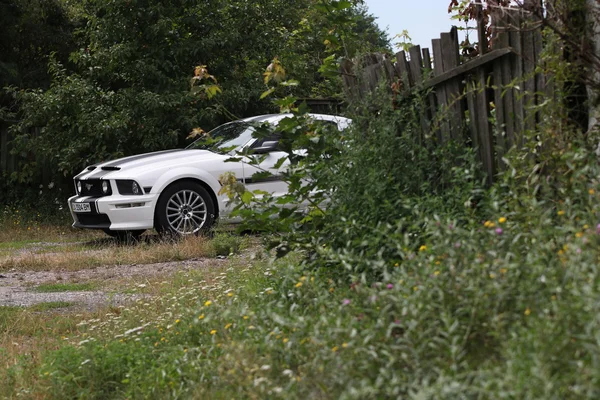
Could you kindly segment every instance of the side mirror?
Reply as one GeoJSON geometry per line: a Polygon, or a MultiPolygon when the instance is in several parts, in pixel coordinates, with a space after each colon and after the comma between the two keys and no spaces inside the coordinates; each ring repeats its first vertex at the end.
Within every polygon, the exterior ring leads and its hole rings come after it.
{"type": "Polygon", "coordinates": [[[277,150],[279,143],[278,141],[264,141],[261,146],[256,148],[252,149],[254,154],[265,154],[277,150]]]}

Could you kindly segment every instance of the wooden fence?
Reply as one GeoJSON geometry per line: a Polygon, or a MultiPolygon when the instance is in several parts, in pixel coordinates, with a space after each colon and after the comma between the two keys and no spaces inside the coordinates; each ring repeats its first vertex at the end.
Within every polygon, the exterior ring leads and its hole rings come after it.
{"type": "Polygon", "coordinates": [[[482,8],[479,4],[477,29],[479,46],[471,49],[472,56],[467,50],[460,54],[457,28],[453,27],[449,33],[441,33],[440,38],[432,40],[432,51],[415,46],[406,51],[397,52],[394,64],[386,55],[372,54],[360,60],[345,60],[340,66],[347,97],[357,99],[371,92],[385,79],[386,86],[402,95],[416,91],[428,94],[421,117],[421,140],[437,138],[438,143],[451,139],[461,141],[475,148],[488,176],[488,183],[492,183],[496,173],[504,168],[503,156],[511,146],[523,144],[523,131],[534,129],[539,121],[539,116],[529,111],[544,101],[542,95],[552,91],[551,85],[546,85],[546,77],[535,69],[541,60],[542,46],[541,22],[534,14],[523,9],[498,9],[492,12],[492,43],[488,46],[482,14],[482,8]]]}

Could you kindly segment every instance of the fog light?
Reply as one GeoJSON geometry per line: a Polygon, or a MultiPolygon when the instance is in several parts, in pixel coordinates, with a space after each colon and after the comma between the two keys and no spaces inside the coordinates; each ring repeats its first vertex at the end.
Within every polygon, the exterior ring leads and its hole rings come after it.
{"type": "Polygon", "coordinates": [[[109,191],[109,182],[107,181],[103,181],[102,184],[102,190],[104,194],[107,194],[109,191]]]}

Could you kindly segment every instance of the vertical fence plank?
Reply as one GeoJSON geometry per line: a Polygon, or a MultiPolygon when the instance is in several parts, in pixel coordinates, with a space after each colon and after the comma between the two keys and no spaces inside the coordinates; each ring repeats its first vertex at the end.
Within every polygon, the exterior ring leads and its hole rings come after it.
{"type": "MultiPolygon", "coordinates": [[[[497,164],[500,170],[505,170],[505,165],[503,159],[504,155],[509,147],[509,143],[514,136],[513,109],[513,98],[511,90],[504,92],[504,87],[510,83],[510,61],[507,56],[494,62],[493,67],[494,96],[496,124],[496,144],[497,164]]],[[[500,13],[492,14],[493,44],[494,49],[501,49],[509,46],[509,37],[506,31],[506,21],[500,13]]]]}
{"type": "MultiPolygon", "coordinates": [[[[541,56],[543,49],[543,39],[542,35],[541,20],[537,15],[533,15],[533,20],[536,27],[533,33],[534,45],[534,49],[535,65],[536,67],[542,64],[541,56]]],[[[538,71],[535,76],[535,87],[536,93],[535,104],[538,105],[542,104],[545,100],[544,95],[546,83],[544,74],[538,71]]],[[[536,124],[541,122],[541,116],[539,110],[536,114],[535,122],[536,124]]]]}
{"type": "MultiPolygon", "coordinates": [[[[434,125],[434,120],[436,113],[437,107],[435,94],[429,92],[427,100],[428,101],[427,116],[429,123],[431,134],[435,135],[439,143],[442,139],[441,134],[439,129],[433,129],[434,125]]],[[[426,80],[433,76],[431,57],[430,52],[428,48],[422,49],[423,58],[424,74],[426,80]]]]}
{"type": "MultiPolygon", "coordinates": [[[[522,51],[524,87],[523,105],[527,111],[534,105],[535,97],[535,60],[534,37],[530,18],[524,18],[523,25],[522,40],[523,46],[522,51]]],[[[535,114],[531,112],[524,112],[524,127],[526,131],[532,131],[535,126],[535,114]]]]}
{"type": "MultiPolygon", "coordinates": [[[[462,126],[464,115],[460,98],[462,94],[460,79],[451,79],[446,85],[446,95],[449,106],[450,133],[454,140],[460,140],[462,132],[462,126]]],[[[442,61],[444,71],[448,71],[458,66],[459,64],[458,38],[457,33],[457,28],[453,27],[449,33],[441,33],[442,61]]]]}
{"type": "Polygon", "coordinates": [[[477,129],[479,142],[481,147],[482,161],[487,174],[487,181],[490,186],[493,182],[495,174],[494,151],[494,143],[489,121],[489,102],[487,92],[486,72],[483,66],[476,71],[476,84],[477,90],[476,94],[477,120],[477,129]]]}
{"type": "MultiPolygon", "coordinates": [[[[436,119],[439,123],[442,143],[448,140],[450,136],[450,128],[446,118],[441,118],[440,116],[448,112],[448,100],[445,85],[438,85],[435,89],[435,93],[437,98],[438,110],[436,119]]],[[[433,39],[432,41],[434,73],[435,76],[441,75],[444,72],[441,39],[433,39]]]]}
{"type": "MultiPolygon", "coordinates": [[[[421,54],[421,49],[419,45],[413,46],[409,49],[410,61],[410,69],[413,81],[415,86],[418,87],[422,85],[423,81],[423,62],[421,54]]],[[[419,138],[419,143],[422,143],[422,138],[426,136],[430,132],[429,126],[429,122],[426,116],[426,113],[421,113],[420,118],[420,123],[422,132],[419,138]]]]}
{"type": "Polygon", "coordinates": [[[410,90],[412,86],[410,70],[409,65],[406,59],[406,53],[403,51],[401,51],[396,54],[396,60],[395,67],[396,73],[399,77],[402,83],[404,91],[410,90]]]}
{"type": "Polygon", "coordinates": [[[521,22],[520,11],[516,10],[507,11],[507,25],[509,28],[509,38],[510,46],[515,50],[516,55],[512,56],[511,71],[511,84],[513,84],[512,92],[514,104],[513,102],[514,111],[513,115],[514,121],[515,140],[513,144],[522,147],[523,119],[524,115],[522,91],[523,81],[522,49],[521,36],[521,22]]]}
{"type": "Polygon", "coordinates": [[[482,162],[482,154],[478,136],[477,131],[477,108],[475,104],[476,100],[475,99],[476,87],[475,83],[470,79],[467,84],[467,90],[466,94],[468,111],[469,111],[469,125],[471,136],[472,146],[475,150],[475,153],[478,161],[482,162]]]}

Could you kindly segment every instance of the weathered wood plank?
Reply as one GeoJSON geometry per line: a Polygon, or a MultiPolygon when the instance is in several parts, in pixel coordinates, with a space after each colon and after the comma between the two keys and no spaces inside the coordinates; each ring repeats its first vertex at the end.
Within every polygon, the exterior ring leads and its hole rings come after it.
{"type": "Polygon", "coordinates": [[[504,99],[502,95],[503,89],[502,80],[503,82],[503,69],[504,67],[502,59],[493,64],[493,78],[494,94],[495,116],[496,150],[499,170],[504,170],[505,165],[502,159],[504,156],[506,149],[505,137],[506,133],[506,119],[504,103],[504,99]]]}
{"type": "Polygon", "coordinates": [[[522,137],[524,112],[522,92],[523,80],[522,48],[521,35],[521,22],[520,11],[515,10],[506,11],[507,21],[507,26],[509,29],[509,41],[510,45],[514,50],[516,55],[512,57],[510,82],[512,86],[513,102],[513,114],[515,139],[513,145],[522,146],[522,137]]]}
{"type": "Polygon", "coordinates": [[[512,48],[505,48],[494,50],[482,56],[473,59],[457,67],[442,73],[429,80],[425,83],[425,87],[436,86],[447,81],[464,75],[498,58],[499,58],[515,52],[512,48]]]}
{"type": "Polygon", "coordinates": [[[411,76],[410,69],[408,62],[406,59],[406,55],[405,51],[401,51],[396,54],[396,60],[395,67],[396,73],[400,79],[403,85],[403,91],[410,90],[413,85],[411,80],[411,76]]]}
{"type": "Polygon", "coordinates": [[[479,55],[481,56],[487,53],[488,49],[488,43],[486,33],[486,25],[484,21],[483,6],[481,2],[476,4],[477,33],[478,39],[479,55]]]}
{"type": "MultiPolygon", "coordinates": [[[[523,85],[524,89],[524,105],[526,111],[535,105],[535,58],[534,37],[533,32],[531,29],[531,20],[529,14],[528,17],[524,19],[522,37],[523,47],[522,52],[524,81],[523,85]]],[[[535,127],[535,114],[531,112],[524,112],[524,126],[525,130],[531,132],[535,127]]]]}
{"type": "Polygon", "coordinates": [[[494,145],[493,136],[491,132],[489,120],[489,102],[487,94],[487,74],[483,67],[476,72],[477,86],[476,98],[475,98],[477,110],[477,126],[479,142],[481,147],[482,162],[487,175],[487,184],[492,185],[495,173],[494,152],[494,145]]]}
{"type": "MultiPolygon", "coordinates": [[[[417,87],[422,87],[423,81],[423,62],[421,54],[421,49],[419,45],[413,46],[409,49],[410,60],[409,65],[410,65],[411,77],[413,84],[417,87]]],[[[422,143],[423,137],[429,134],[429,130],[430,131],[428,118],[426,117],[425,108],[427,107],[423,107],[423,111],[420,116],[421,134],[419,138],[419,143],[422,143]]],[[[423,106],[426,106],[425,101],[423,106]]]]}
{"type": "MultiPolygon", "coordinates": [[[[446,87],[446,95],[448,103],[449,112],[448,119],[450,123],[450,131],[451,137],[455,140],[460,140],[464,118],[464,113],[460,99],[462,94],[461,82],[456,77],[444,83],[446,87]]],[[[441,34],[442,60],[443,67],[445,72],[457,67],[459,62],[457,27],[453,27],[450,32],[441,34]]]]}
{"type": "Polygon", "coordinates": [[[421,49],[419,45],[413,46],[409,49],[410,60],[409,64],[410,66],[411,78],[414,85],[417,86],[422,84],[423,76],[423,63],[421,53],[421,49]]]}
{"type": "MultiPolygon", "coordinates": [[[[545,77],[543,73],[537,70],[535,77],[535,89],[536,93],[535,104],[538,105],[542,104],[545,100],[545,85],[546,87],[545,77]]],[[[542,59],[541,55],[543,50],[543,40],[541,27],[535,29],[533,33],[534,39],[534,54],[535,58],[536,70],[542,63],[542,59]]],[[[536,114],[536,124],[541,123],[541,115],[539,111],[536,114]]],[[[537,24],[542,23],[536,15],[534,22],[537,24]]]]}
{"type": "MultiPolygon", "coordinates": [[[[506,166],[503,160],[504,155],[508,149],[507,139],[514,136],[513,105],[512,91],[504,91],[505,85],[510,83],[510,57],[504,57],[496,60],[493,64],[493,77],[496,131],[496,153],[497,163],[499,170],[504,170],[506,166]]],[[[502,13],[495,11],[492,15],[493,48],[496,50],[509,48],[509,36],[506,30],[506,21],[502,13]]]]}
{"type": "MultiPolygon", "coordinates": [[[[447,113],[448,103],[446,89],[445,85],[435,85],[435,92],[437,100],[438,109],[434,121],[439,123],[441,141],[444,142],[448,140],[450,136],[450,127],[448,121],[444,118],[440,117],[446,113],[447,113]]],[[[433,69],[435,77],[442,75],[444,72],[442,50],[441,39],[432,39],[433,58],[433,69]]]]}
{"type": "Polygon", "coordinates": [[[477,120],[477,110],[475,97],[476,95],[476,86],[474,81],[470,79],[467,84],[467,90],[466,94],[468,111],[469,111],[469,124],[472,146],[475,151],[476,156],[478,161],[481,162],[482,160],[482,155],[481,148],[478,137],[477,120]]]}
{"type": "MultiPolygon", "coordinates": [[[[434,126],[434,120],[436,115],[437,109],[436,97],[434,93],[429,93],[427,97],[428,103],[427,114],[427,118],[429,122],[430,129],[430,133],[436,137],[439,143],[442,139],[440,129],[436,129],[434,126]]],[[[433,74],[431,58],[430,52],[428,48],[423,48],[422,51],[423,58],[424,76],[425,80],[429,79],[433,74]]]]}
{"type": "Polygon", "coordinates": [[[343,59],[340,65],[340,72],[342,79],[344,90],[348,98],[352,99],[356,99],[359,95],[358,88],[357,79],[354,73],[354,64],[351,60],[347,59],[343,59]]]}

